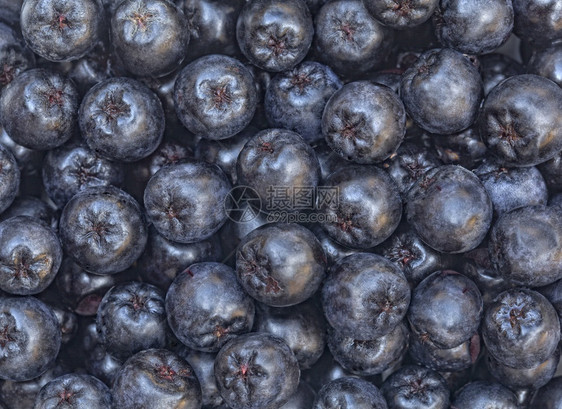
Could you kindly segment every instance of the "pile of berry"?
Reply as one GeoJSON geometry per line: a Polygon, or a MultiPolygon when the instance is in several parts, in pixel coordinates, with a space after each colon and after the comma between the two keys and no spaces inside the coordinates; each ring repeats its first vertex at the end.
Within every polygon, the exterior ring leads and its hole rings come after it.
{"type": "Polygon", "coordinates": [[[553,0],[0,0],[0,409],[562,409],[562,373],[559,369],[562,303],[562,2],[553,0]]]}

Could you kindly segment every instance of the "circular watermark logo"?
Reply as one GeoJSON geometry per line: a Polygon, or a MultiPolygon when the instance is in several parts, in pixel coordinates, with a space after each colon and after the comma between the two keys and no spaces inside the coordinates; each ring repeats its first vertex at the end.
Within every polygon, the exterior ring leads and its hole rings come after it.
{"type": "Polygon", "coordinates": [[[262,201],[257,191],[249,186],[236,186],[228,193],[225,199],[224,204],[225,211],[229,219],[237,223],[246,223],[252,221],[258,216],[262,209],[262,201]]]}

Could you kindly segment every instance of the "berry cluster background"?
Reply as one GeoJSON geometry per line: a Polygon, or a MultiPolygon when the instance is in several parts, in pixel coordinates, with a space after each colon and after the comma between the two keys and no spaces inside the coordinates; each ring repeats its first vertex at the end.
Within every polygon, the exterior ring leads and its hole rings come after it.
{"type": "Polygon", "coordinates": [[[0,409],[562,409],[562,367],[560,360],[562,303],[562,2],[555,0],[0,0],[0,409]]]}

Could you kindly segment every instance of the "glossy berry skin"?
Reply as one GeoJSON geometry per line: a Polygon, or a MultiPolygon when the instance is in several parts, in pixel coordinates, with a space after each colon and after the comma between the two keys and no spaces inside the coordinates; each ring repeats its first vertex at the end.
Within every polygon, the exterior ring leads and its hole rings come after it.
{"type": "Polygon", "coordinates": [[[498,272],[491,262],[488,250],[488,242],[484,242],[483,245],[474,250],[465,253],[460,261],[459,271],[474,281],[477,285],[482,294],[482,297],[485,305],[492,301],[498,294],[508,289],[516,286],[516,284],[512,283],[498,273],[498,272]]]}
{"type": "Polygon", "coordinates": [[[304,227],[294,223],[280,223],[266,225],[253,231],[243,238],[236,251],[236,272],[238,280],[246,292],[259,301],[271,306],[284,307],[301,303],[311,297],[320,287],[325,277],[326,263],[326,257],[320,244],[313,233],[304,227]]]}
{"type": "Polygon", "coordinates": [[[123,365],[124,361],[114,357],[108,353],[105,349],[99,342],[99,335],[94,321],[87,324],[79,334],[83,334],[82,338],[82,342],[80,346],[80,352],[86,355],[84,366],[89,373],[101,380],[109,386],[111,386],[116,374],[123,365]]]}
{"type": "MultiPolygon", "coordinates": [[[[47,303],[53,311],[57,319],[57,321],[61,330],[61,342],[64,346],[68,345],[70,341],[74,340],[77,334],[79,325],[79,318],[74,312],[70,311],[58,300],[54,299],[53,294],[54,292],[50,289],[37,296],[39,299],[47,303]]],[[[60,362],[64,361],[59,357],[60,362]]]]}
{"type": "Polygon", "coordinates": [[[203,407],[211,407],[209,408],[223,407],[224,403],[218,389],[214,372],[214,363],[216,354],[192,350],[186,347],[180,347],[177,352],[179,356],[186,360],[192,367],[196,376],[200,383],[202,391],[202,401],[203,407]]]}
{"type": "Polygon", "coordinates": [[[43,161],[42,173],[43,185],[50,199],[56,204],[58,208],[62,208],[73,196],[81,190],[88,187],[113,185],[118,186],[122,184],[124,176],[123,168],[118,163],[110,161],[99,156],[83,144],[69,144],[49,151],[43,161]]]}
{"type": "Polygon", "coordinates": [[[235,266],[236,248],[243,238],[248,234],[259,227],[272,222],[267,220],[269,216],[266,212],[258,212],[252,205],[251,201],[242,199],[238,204],[236,208],[232,210],[229,215],[229,220],[219,232],[220,241],[223,251],[228,260],[227,264],[235,266]]]}
{"type": "Polygon", "coordinates": [[[562,260],[560,259],[562,238],[562,208],[554,206],[529,206],[516,209],[504,214],[494,225],[491,231],[488,247],[491,262],[498,272],[507,280],[518,285],[535,287],[550,284],[562,278],[562,260]]]}
{"type": "Polygon", "coordinates": [[[159,233],[167,239],[181,243],[192,243],[207,239],[216,232],[223,225],[227,218],[225,209],[229,206],[228,194],[231,189],[231,185],[226,175],[218,166],[201,161],[188,160],[164,167],[157,172],[149,181],[144,192],[144,202],[148,218],[153,224],[159,233]]]}
{"type": "Polygon", "coordinates": [[[26,381],[37,377],[44,373],[53,363],[59,351],[61,343],[61,333],[57,319],[52,309],[36,298],[30,296],[14,298],[0,297],[0,345],[3,358],[0,364],[0,379],[15,381],[26,381]]]}
{"type": "Polygon", "coordinates": [[[531,405],[542,408],[547,409],[555,409],[559,408],[562,403],[562,375],[552,379],[549,383],[538,390],[534,395],[531,402],[531,405]]]}
{"type": "Polygon", "coordinates": [[[266,90],[264,102],[266,115],[270,126],[289,129],[298,133],[309,143],[322,138],[321,125],[322,112],[329,98],[342,86],[342,82],[328,66],[316,62],[306,61],[289,71],[280,73],[272,78],[266,90]]]}
{"type": "Polygon", "coordinates": [[[193,157],[193,153],[190,147],[181,143],[180,141],[172,139],[165,139],[152,154],[139,163],[132,165],[132,170],[142,172],[144,178],[146,176],[145,183],[160,169],[165,166],[177,163],[189,158],[193,157]]]}
{"type": "Polygon", "coordinates": [[[96,326],[100,336],[100,342],[109,353],[119,358],[124,359],[142,350],[153,348],[165,348],[168,329],[166,322],[166,315],[164,299],[165,295],[163,291],[149,284],[138,282],[129,282],[113,286],[104,296],[97,311],[96,326]]]}
{"type": "Polygon", "coordinates": [[[487,55],[477,56],[480,63],[480,69],[484,87],[485,96],[498,84],[505,79],[515,75],[519,75],[524,73],[524,67],[515,60],[505,55],[497,53],[485,54],[487,55]]]}
{"type": "Polygon", "coordinates": [[[315,398],[315,392],[311,386],[308,383],[301,381],[296,392],[293,395],[280,409],[307,409],[311,408],[315,398]]]}
{"type": "Polygon", "coordinates": [[[44,69],[39,68],[26,71],[15,78],[9,85],[5,87],[0,98],[0,122],[14,142],[27,148],[41,150],[48,150],[64,144],[73,134],[76,128],[78,102],[78,93],[72,81],[57,73],[44,69]]]}
{"type": "Polygon", "coordinates": [[[538,291],[548,299],[556,310],[560,318],[562,328],[562,280],[559,280],[549,285],[536,290],[538,291]]]}
{"type": "Polygon", "coordinates": [[[51,381],[42,387],[36,398],[33,409],[57,409],[63,407],[70,409],[111,409],[111,393],[108,387],[98,379],[90,375],[72,373],[57,378],[51,381]]]}
{"type": "Polygon", "coordinates": [[[54,279],[62,262],[62,247],[59,239],[54,231],[39,220],[28,216],[17,216],[0,223],[0,289],[12,294],[23,295],[28,295],[40,293],[48,287],[54,279]]]}
{"type": "Polygon", "coordinates": [[[188,363],[171,351],[163,349],[148,349],[135,354],[124,363],[117,373],[112,385],[113,406],[122,409],[136,409],[141,408],[164,409],[172,408],[183,409],[200,409],[202,404],[201,388],[192,368],[188,363]]]}
{"type": "Polygon", "coordinates": [[[539,165],[538,167],[542,174],[548,187],[550,192],[558,192],[562,191],[562,151],[551,159],[539,165]]]}
{"type": "Polygon", "coordinates": [[[6,406],[1,409],[24,409],[33,408],[36,397],[42,387],[52,380],[70,372],[69,369],[60,363],[55,361],[43,374],[30,380],[18,382],[16,381],[3,381],[0,392],[1,400],[6,406]]]}
{"type": "Polygon", "coordinates": [[[327,347],[319,360],[309,371],[304,371],[302,379],[307,382],[313,387],[315,391],[319,391],[324,385],[336,379],[344,377],[359,377],[344,369],[333,357],[328,348],[327,347]]]}
{"type": "Polygon", "coordinates": [[[320,164],[321,178],[322,181],[325,181],[328,176],[335,171],[340,167],[350,163],[344,159],[330,148],[327,144],[324,138],[319,140],[312,144],[317,157],[320,164]]]}
{"type": "Polygon", "coordinates": [[[259,131],[252,126],[249,126],[241,132],[227,139],[219,140],[201,139],[194,148],[194,158],[211,163],[218,164],[233,184],[237,184],[237,179],[236,166],[239,153],[250,138],[259,131]]]}
{"type": "Polygon", "coordinates": [[[48,305],[51,307],[57,318],[58,323],[61,330],[61,342],[63,346],[65,346],[75,339],[78,331],[79,321],[77,314],[65,308],[64,304],[54,301],[48,300],[48,295],[47,297],[45,292],[43,298],[51,303],[48,305]]]}
{"type": "Polygon", "coordinates": [[[382,64],[389,53],[393,37],[392,31],[382,25],[371,16],[364,7],[362,0],[334,0],[322,5],[315,18],[315,32],[314,49],[320,60],[329,66],[338,74],[344,76],[355,76],[373,69],[382,64]]]}
{"type": "Polygon", "coordinates": [[[88,273],[71,259],[70,257],[66,257],[63,261],[55,279],[55,283],[60,299],[65,306],[72,311],[81,316],[95,316],[97,312],[99,305],[105,293],[116,284],[131,279],[130,274],[108,275],[99,275],[88,273]]]}
{"type": "Polygon", "coordinates": [[[238,184],[251,187],[257,192],[262,204],[262,209],[266,211],[280,210],[295,211],[294,206],[287,206],[275,196],[275,188],[291,190],[295,187],[315,188],[319,184],[320,174],[319,162],[313,149],[297,133],[282,129],[266,129],[254,135],[245,145],[238,156],[237,167],[238,184]],[[286,165],[290,160],[290,166],[286,165]]]}
{"type": "Polygon", "coordinates": [[[52,207],[39,198],[32,196],[18,196],[13,202],[11,206],[2,213],[0,215],[0,220],[3,221],[16,216],[29,216],[40,220],[47,225],[56,228],[58,221],[58,215],[52,207]]]}
{"type": "Polygon", "coordinates": [[[184,244],[168,240],[156,231],[155,226],[149,226],[149,235],[147,245],[142,255],[139,259],[137,265],[138,272],[144,281],[159,287],[166,291],[178,273],[183,271],[192,264],[209,261],[219,261],[223,260],[223,256],[220,241],[215,234],[208,239],[200,241],[194,243],[184,244]]]}
{"type": "Polygon", "coordinates": [[[190,32],[190,41],[188,49],[188,58],[194,59],[209,54],[222,54],[234,56],[240,53],[236,39],[236,25],[239,14],[245,2],[242,0],[237,0],[225,2],[218,0],[185,0],[180,4],[183,4],[183,11],[188,21],[188,25],[190,32]]]}
{"type": "Polygon", "coordinates": [[[85,359],[85,366],[88,372],[89,373],[103,381],[106,385],[111,386],[116,374],[122,366],[123,362],[112,356],[101,346],[97,345],[95,349],[90,353],[92,354],[85,359]]]}
{"type": "Polygon", "coordinates": [[[335,360],[346,370],[356,375],[365,376],[380,374],[393,366],[405,353],[408,347],[408,342],[409,332],[407,328],[403,323],[399,323],[390,332],[386,334],[371,340],[358,340],[345,336],[330,328],[328,332],[327,344],[335,360]]]}
{"type": "Polygon", "coordinates": [[[465,385],[457,394],[451,407],[458,409],[486,409],[492,407],[496,407],[504,409],[518,409],[519,407],[516,395],[506,387],[498,383],[491,383],[483,381],[477,381],[465,385]]]}
{"type": "Polygon", "coordinates": [[[439,348],[425,337],[412,331],[410,337],[409,354],[413,361],[422,366],[441,372],[458,372],[466,370],[475,364],[480,354],[481,348],[480,336],[476,333],[468,340],[452,348],[439,348]]]}
{"type": "Polygon", "coordinates": [[[252,75],[248,69],[239,61],[231,57],[220,55],[208,55],[194,61],[182,69],[175,83],[174,90],[174,104],[177,115],[185,127],[195,134],[204,138],[216,140],[228,138],[242,131],[252,120],[258,101],[258,96],[252,75]]]}
{"type": "Polygon", "coordinates": [[[442,270],[434,273],[426,278],[414,289],[408,315],[408,319],[413,331],[423,336],[440,348],[452,348],[461,344],[469,339],[478,329],[483,311],[483,302],[480,292],[474,282],[463,275],[451,270],[442,270]]]}
{"type": "Polygon", "coordinates": [[[324,351],[326,343],[326,326],[324,317],[321,311],[311,299],[297,306],[280,308],[267,306],[263,304],[258,304],[256,310],[256,317],[254,327],[254,331],[259,332],[266,332],[284,339],[287,343],[295,355],[299,363],[300,369],[307,369],[313,366],[318,360],[324,351]]]}
{"type": "MultiPolygon", "coordinates": [[[[183,135],[187,136],[191,135],[182,125],[175,111],[173,98],[173,94],[175,82],[181,70],[177,69],[166,76],[160,78],[146,77],[138,78],[157,95],[162,103],[165,114],[166,125],[165,136],[176,140],[180,139],[183,135]]],[[[195,141],[189,141],[188,145],[191,147],[195,141]]]]}
{"type": "Polygon", "coordinates": [[[399,92],[399,88],[401,76],[402,73],[401,68],[395,71],[391,69],[385,70],[380,70],[373,73],[369,73],[366,79],[372,82],[379,84],[384,85],[390,88],[397,93],[399,92]]]}
{"type": "Polygon", "coordinates": [[[368,253],[357,253],[344,258],[337,262],[332,268],[330,274],[326,280],[322,289],[322,302],[324,313],[329,324],[341,334],[353,339],[368,341],[389,333],[400,323],[405,316],[410,302],[410,288],[401,270],[391,262],[381,256],[368,253]],[[361,282],[361,286],[356,285],[361,282]]]}
{"type": "Polygon", "coordinates": [[[292,68],[303,60],[311,45],[314,32],[313,24],[310,12],[303,0],[251,0],[241,11],[237,21],[236,34],[241,51],[251,63],[261,69],[272,72],[280,72],[292,68]]]}
{"type": "Polygon", "coordinates": [[[558,114],[562,108],[562,89],[552,81],[536,75],[526,74],[509,77],[500,83],[489,93],[484,102],[479,119],[479,128],[481,137],[491,152],[503,163],[507,166],[532,166],[546,161],[554,157],[562,148],[562,119],[558,114]]]}
{"type": "Polygon", "coordinates": [[[131,196],[116,187],[94,187],[83,190],[73,197],[66,205],[61,215],[59,230],[64,249],[74,260],[78,264],[89,272],[97,274],[112,274],[120,272],[131,266],[143,252],[147,239],[147,229],[144,218],[139,205],[131,196]]]}
{"type": "Polygon", "coordinates": [[[526,388],[535,390],[547,384],[553,377],[556,372],[560,359],[560,350],[558,347],[555,352],[545,361],[531,368],[516,369],[501,363],[489,355],[486,360],[486,366],[488,370],[497,381],[513,390],[522,389],[526,388]]]}
{"type": "Polygon", "coordinates": [[[546,184],[542,175],[536,167],[507,168],[497,163],[491,161],[487,161],[474,170],[474,172],[482,182],[488,193],[493,205],[495,216],[499,216],[509,211],[520,207],[536,205],[546,205],[548,198],[548,192],[546,184]]]}
{"type": "Polygon", "coordinates": [[[10,207],[18,194],[20,183],[21,172],[14,156],[8,148],[3,145],[0,145],[0,214],[10,207]]]}
{"type": "Polygon", "coordinates": [[[560,338],[560,323],[559,318],[554,308],[546,298],[539,293],[528,289],[517,288],[503,292],[487,307],[482,324],[482,335],[489,354],[501,363],[517,369],[531,368],[544,362],[554,353],[560,338]]]}
{"type": "Polygon", "coordinates": [[[282,339],[266,333],[252,333],[240,336],[228,342],[219,352],[215,360],[214,369],[218,387],[222,397],[229,407],[233,409],[255,409],[264,408],[279,409],[296,391],[299,383],[300,373],[297,360],[290,348],[282,339]]]}
{"type": "Polygon", "coordinates": [[[388,407],[384,398],[379,389],[371,383],[359,378],[351,377],[342,377],[326,384],[320,389],[312,407],[314,409],[337,409],[341,408],[340,402],[345,402],[346,405],[355,409],[387,409],[388,407]]]}
{"type": "Polygon", "coordinates": [[[481,243],[488,231],[492,220],[493,206],[486,190],[476,175],[461,166],[451,165],[443,165],[427,172],[408,192],[406,210],[407,220],[423,241],[435,250],[448,253],[460,253],[474,249],[481,243]]]}
{"type": "Polygon", "coordinates": [[[236,277],[232,268],[218,262],[203,262],[191,265],[177,276],[166,294],[166,310],[168,322],[175,335],[182,343],[190,348],[205,352],[218,352],[221,347],[230,340],[251,330],[254,320],[255,309],[253,300],[247,295],[236,281],[236,277]]]}
{"type": "Polygon", "coordinates": [[[57,62],[74,60],[83,56],[92,49],[102,36],[104,15],[101,2],[94,0],[84,0],[78,4],[71,0],[24,0],[20,15],[20,21],[23,36],[29,46],[34,52],[47,60],[57,62]]]}
{"type": "Polygon", "coordinates": [[[84,138],[89,147],[99,155],[111,160],[133,162],[146,157],[156,150],[162,139],[164,131],[165,120],[161,102],[155,94],[139,82],[129,78],[110,78],[97,84],[91,88],[82,101],[79,113],[80,128],[84,138]]]}
{"type": "Polygon", "coordinates": [[[450,135],[434,135],[431,139],[431,144],[439,159],[445,164],[453,164],[462,166],[468,169],[472,169],[478,166],[488,154],[486,145],[481,141],[478,128],[473,125],[469,128],[461,132],[450,135]]]}
{"type": "Polygon", "coordinates": [[[406,0],[392,1],[386,0],[382,1],[370,0],[363,0],[364,5],[371,15],[382,24],[397,29],[405,29],[420,25],[428,20],[432,15],[439,4],[439,0],[406,0]]]}
{"type": "Polygon", "coordinates": [[[409,190],[415,183],[419,179],[429,170],[443,164],[432,151],[422,146],[406,141],[399,146],[395,155],[391,155],[381,166],[386,170],[396,183],[403,198],[405,198],[409,190]]]}
{"type": "Polygon", "coordinates": [[[364,249],[378,245],[388,238],[398,226],[402,215],[402,203],[399,192],[393,180],[382,170],[374,166],[348,165],[339,169],[333,173],[322,183],[326,186],[338,187],[337,201],[333,203],[318,204],[329,216],[321,225],[328,235],[339,243],[349,247],[364,249]]]}
{"type": "Polygon", "coordinates": [[[513,7],[515,15],[514,26],[514,33],[522,38],[526,38],[533,43],[546,45],[559,39],[562,34],[562,29],[560,25],[562,18],[560,15],[559,3],[555,0],[540,1],[534,0],[513,0],[513,7]]]}
{"type": "Polygon", "coordinates": [[[154,174],[163,167],[171,164],[175,164],[184,160],[193,158],[193,151],[187,146],[174,139],[166,138],[152,154],[138,162],[134,162],[126,166],[125,186],[125,190],[129,191],[140,203],[142,203],[144,190],[147,183],[154,174]]]}
{"type": "MultiPolygon", "coordinates": [[[[14,34],[12,39],[4,38],[0,39],[0,65],[2,69],[0,72],[0,91],[16,77],[27,70],[35,67],[35,58],[33,52],[26,46],[24,41],[15,34],[14,34]]],[[[12,31],[8,29],[7,32],[12,31]]],[[[4,24],[2,27],[6,27],[4,24]]]]}
{"type": "Polygon", "coordinates": [[[532,56],[528,64],[528,73],[539,75],[547,78],[553,81],[559,85],[562,85],[562,44],[554,44],[552,46],[536,50],[532,56]]]}
{"type": "MultiPolygon", "coordinates": [[[[15,143],[14,141],[10,139],[5,130],[0,130],[0,144],[9,149],[14,156],[19,170],[19,187],[15,194],[19,195],[16,198],[24,196],[32,196],[37,194],[37,186],[41,184],[40,171],[40,164],[43,158],[44,152],[36,150],[32,150],[15,143]]],[[[6,165],[8,166],[9,161],[6,165]]]]}
{"type": "Polygon", "coordinates": [[[400,95],[408,113],[418,126],[427,131],[438,134],[447,134],[459,132],[467,128],[475,121],[483,94],[482,81],[477,70],[467,57],[457,51],[447,48],[430,50],[423,53],[412,67],[403,74],[400,87],[400,95]]]}
{"type": "Polygon", "coordinates": [[[315,224],[311,226],[311,230],[316,236],[322,247],[327,258],[328,264],[329,266],[338,260],[349,255],[362,251],[357,249],[352,249],[348,247],[341,245],[330,237],[326,232],[319,224],[315,224]]]}
{"type": "Polygon", "coordinates": [[[493,51],[507,41],[513,28],[514,14],[511,0],[495,0],[491,1],[477,0],[441,0],[439,8],[434,18],[437,36],[443,45],[467,54],[485,54],[493,51]]]}
{"type": "Polygon", "coordinates": [[[449,408],[449,398],[450,392],[447,383],[440,374],[430,369],[420,366],[408,365],[402,367],[386,379],[380,390],[386,399],[389,409],[445,409],[449,408]]]}
{"type": "Polygon", "coordinates": [[[247,61],[243,59],[244,65],[249,69],[252,74],[254,78],[254,83],[258,92],[258,97],[260,102],[256,110],[256,113],[252,122],[254,126],[260,129],[267,128],[267,120],[265,117],[263,102],[264,95],[269,83],[271,79],[274,74],[270,72],[260,69],[254,65],[247,61]]]}
{"type": "Polygon", "coordinates": [[[185,58],[190,36],[186,17],[174,3],[164,0],[127,0],[120,3],[111,17],[111,41],[115,48],[117,54],[128,71],[137,76],[144,76],[161,77],[175,70],[185,58]]]}
{"type": "Polygon", "coordinates": [[[406,278],[412,287],[416,286],[425,278],[434,272],[442,269],[448,266],[451,262],[448,257],[425,244],[415,232],[408,228],[399,228],[391,237],[375,250],[376,254],[380,254],[394,263],[402,270],[406,278]]]}
{"type": "Polygon", "coordinates": [[[396,151],[403,140],[406,132],[406,114],[404,106],[396,93],[388,87],[366,81],[359,81],[346,84],[332,96],[327,103],[322,116],[322,132],[328,144],[334,151],[347,160],[362,164],[371,164],[383,161],[396,151]]]}
{"type": "Polygon", "coordinates": [[[101,40],[94,47],[91,51],[77,61],[73,62],[68,75],[75,83],[81,96],[84,96],[90,88],[100,82],[110,78],[124,75],[125,71],[115,55],[111,53],[110,46],[107,41],[101,40]]]}
{"type": "Polygon", "coordinates": [[[9,149],[14,156],[20,169],[20,174],[25,175],[21,177],[20,186],[20,190],[22,190],[22,194],[34,194],[35,185],[34,184],[38,179],[38,170],[40,169],[44,154],[44,152],[38,150],[27,148],[15,142],[7,133],[6,129],[2,128],[0,132],[0,144],[9,149]]]}

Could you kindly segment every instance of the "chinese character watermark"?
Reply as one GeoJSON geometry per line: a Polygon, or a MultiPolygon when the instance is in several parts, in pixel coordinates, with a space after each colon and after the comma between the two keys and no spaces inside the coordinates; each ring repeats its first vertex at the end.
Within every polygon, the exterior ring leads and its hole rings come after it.
{"type": "Polygon", "coordinates": [[[273,186],[267,187],[265,199],[261,197],[256,190],[248,186],[237,186],[231,190],[225,202],[225,210],[229,218],[235,222],[240,223],[250,222],[263,212],[268,222],[303,223],[316,223],[335,222],[331,218],[336,216],[326,213],[325,209],[333,209],[338,206],[339,198],[339,188],[335,186],[273,186]]]}

